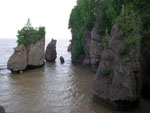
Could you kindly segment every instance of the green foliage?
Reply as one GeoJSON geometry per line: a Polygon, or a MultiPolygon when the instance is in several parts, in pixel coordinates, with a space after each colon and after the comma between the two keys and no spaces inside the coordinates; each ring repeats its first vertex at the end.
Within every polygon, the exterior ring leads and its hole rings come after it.
{"type": "Polygon", "coordinates": [[[142,39],[140,38],[149,37],[150,35],[150,0],[77,0],[77,4],[72,10],[69,21],[69,28],[74,32],[76,40],[77,47],[75,47],[75,52],[78,56],[80,54],[78,53],[82,53],[83,49],[81,44],[84,31],[87,29],[92,29],[95,23],[99,24],[99,34],[104,37],[103,41],[99,44],[97,45],[107,48],[109,40],[109,36],[113,25],[118,22],[119,28],[119,35],[124,38],[124,42],[123,43],[118,50],[121,56],[127,53],[128,53],[130,48],[134,48],[132,49],[136,54],[137,47],[137,43],[142,39]]]}
{"type": "Polygon", "coordinates": [[[94,10],[93,12],[94,8],[94,2],[95,4],[94,0],[78,0],[77,3],[77,5],[73,8],[71,14],[70,13],[69,25],[69,29],[70,27],[73,31],[77,29],[92,29],[93,26],[95,22],[94,10]]]}
{"type": "Polygon", "coordinates": [[[111,29],[114,24],[116,16],[117,16],[117,12],[115,11],[114,4],[114,0],[99,0],[96,2],[100,2],[98,3],[101,4],[96,7],[97,11],[98,12],[95,12],[97,16],[97,20],[99,24],[99,32],[100,34],[104,34],[107,28],[109,34],[111,30],[111,29]]]}
{"type": "Polygon", "coordinates": [[[141,28],[140,30],[141,26],[141,20],[139,16],[137,14],[133,9],[133,5],[132,4],[128,4],[130,5],[123,6],[122,11],[120,15],[117,20],[119,29],[118,35],[120,35],[119,37],[123,38],[124,41],[122,45],[121,45],[119,49],[119,53],[120,55],[124,55],[124,54],[128,53],[129,49],[132,48],[132,52],[137,53],[137,45],[141,40],[141,33],[140,35],[141,28]]]}
{"type": "Polygon", "coordinates": [[[75,45],[74,54],[77,56],[81,55],[85,52],[83,52],[82,41],[83,34],[86,29],[92,29],[94,25],[95,21],[95,18],[93,10],[94,8],[94,0],[78,0],[77,3],[77,5],[73,8],[71,13],[70,16],[69,23],[69,27],[72,31],[74,34],[75,39],[76,37],[75,45]]]}
{"type": "Polygon", "coordinates": [[[75,46],[73,52],[75,56],[79,56],[84,54],[84,52],[81,41],[79,40],[75,40],[75,46]]]}
{"type": "Polygon", "coordinates": [[[111,70],[105,67],[101,67],[101,72],[105,75],[109,75],[111,72],[111,70]]]}
{"type": "Polygon", "coordinates": [[[141,18],[143,25],[142,23],[142,28],[141,33],[142,37],[149,37],[150,35],[150,0],[139,0],[138,7],[138,12],[140,16],[141,14],[141,18]]]}
{"type": "Polygon", "coordinates": [[[18,35],[17,36],[18,40],[17,41],[18,45],[21,44],[27,45],[33,43],[35,43],[45,37],[45,27],[41,27],[37,28],[34,29],[31,25],[30,19],[29,18],[25,26],[20,30],[18,30],[18,35]]]}
{"type": "Polygon", "coordinates": [[[103,42],[98,43],[98,46],[100,46],[104,48],[108,48],[109,40],[110,37],[107,29],[106,29],[104,37],[102,41],[103,42]]]}

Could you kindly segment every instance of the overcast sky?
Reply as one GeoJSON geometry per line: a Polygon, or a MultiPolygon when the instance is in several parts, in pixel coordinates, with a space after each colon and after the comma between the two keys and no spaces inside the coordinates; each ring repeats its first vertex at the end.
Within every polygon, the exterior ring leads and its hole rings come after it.
{"type": "Polygon", "coordinates": [[[24,26],[27,21],[28,18],[30,18],[32,26],[34,27],[45,26],[46,28],[46,38],[50,38],[59,39],[61,38],[66,39],[71,39],[71,36],[70,31],[68,28],[68,21],[71,10],[75,5],[77,0],[0,0],[0,38],[16,38],[17,33],[18,29],[20,29],[24,26]]]}

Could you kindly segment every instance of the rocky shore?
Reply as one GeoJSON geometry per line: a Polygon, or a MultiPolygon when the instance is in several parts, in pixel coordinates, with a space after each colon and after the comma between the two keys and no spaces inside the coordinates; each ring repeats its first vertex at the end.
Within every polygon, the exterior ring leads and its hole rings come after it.
{"type": "Polygon", "coordinates": [[[150,98],[149,93],[150,86],[149,85],[150,78],[149,77],[149,70],[150,64],[148,59],[150,58],[149,48],[150,42],[149,38],[144,38],[141,42],[137,42],[135,47],[128,50],[128,54],[124,55],[124,53],[119,52],[119,48],[121,47],[124,42],[125,38],[121,37],[118,33],[120,32],[118,28],[118,24],[115,24],[112,29],[108,43],[107,48],[105,48],[101,45],[102,41],[103,43],[104,37],[100,35],[97,31],[98,31],[98,27],[96,24],[90,32],[90,30],[86,30],[83,35],[82,44],[84,52],[84,54],[80,56],[77,56],[73,53],[75,45],[75,40],[74,33],[72,33],[72,41],[71,45],[72,49],[71,51],[72,55],[72,62],[75,63],[79,63],[82,65],[91,67],[95,73],[95,76],[93,90],[93,94],[94,100],[99,103],[104,104],[112,108],[119,109],[119,110],[130,109],[134,107],[137,107],[142,97],[150,98]],[[136,52],[135,54],[134,50],[136,47],[136,52]]]}

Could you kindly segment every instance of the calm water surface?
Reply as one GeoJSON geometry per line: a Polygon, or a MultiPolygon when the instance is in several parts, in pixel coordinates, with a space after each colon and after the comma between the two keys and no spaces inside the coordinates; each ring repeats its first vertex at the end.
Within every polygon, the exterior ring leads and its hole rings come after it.
{"type": "MultiPolygon", "coordinates": [[[[67,52],[67,47],[70,42],[63,40],[57,40],[57,53],[58,58],[57,58],[55,63],[46,63],[44,67],[37,69],[26,71],[21,74],[11,74],[6,68],[8,57],[13,53],[13,49],[16,45],[15,40],[9,39],[0,39],[0,105],[4,107],[7,113],[123,113],[108,109],[100,105],[95,104],[92,100],[92,87],[94,76],[90,69],[81,67],[80,65],[71,65],[70,53],[67,52]],[[59,57],[64,55],[65,63],[60,65],[59,57]]],[[[134,110],[125,112],[126,113],[150,113],[150,101],[142,100],[140,104],[139,108],[134,110]]]]}

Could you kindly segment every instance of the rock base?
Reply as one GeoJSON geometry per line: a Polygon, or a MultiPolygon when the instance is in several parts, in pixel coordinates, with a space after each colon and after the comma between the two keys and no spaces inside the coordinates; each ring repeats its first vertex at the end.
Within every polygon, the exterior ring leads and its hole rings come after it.
{"type": "Polygon", "coordinates": [[[36,66],[31,65],[27,65],[29,66],[25,69],[28,70],[39,68],[43,67],[45,65],[45,61],[44,64],[36,66]]]}
{"type": "Polygon", "coordinates": [[[96,95],[93,95],[93,102],[94,102],[101,105],[109,108],[113,110],[124,111],[130,110],[138,107],[139,105],[139,100],[133,101],[134,102],[128,101],[113,101],[107,100],[100,98],[96,95]]]}
{"type": "Polygon", "coordinates": [[[71,60],[72,58],[72,63],[75,64],[82,64],[85,57],[86,56],[82,55],[77,57],[73,56],[72,56],[71,60]]]}

